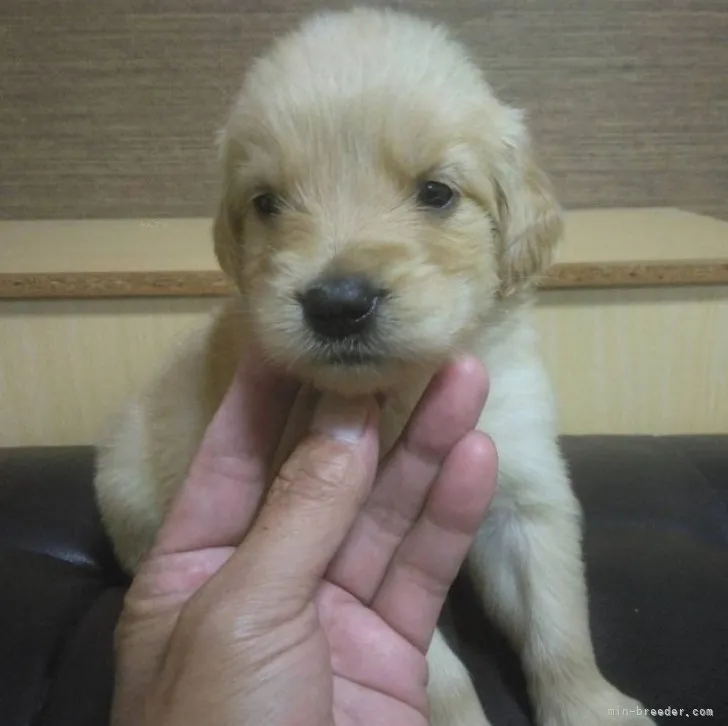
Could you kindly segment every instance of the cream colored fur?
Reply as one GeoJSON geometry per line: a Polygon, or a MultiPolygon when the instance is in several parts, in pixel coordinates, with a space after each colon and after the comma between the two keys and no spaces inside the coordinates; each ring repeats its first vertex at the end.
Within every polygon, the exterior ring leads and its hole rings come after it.
{"type": "MultiPolygon", "coordinates": [[[[103,516],[121,561],[132,573],[152,544],[166,507],[183,478],[205,428],[251,342],[273,361],[314,386],[348,393],[378,390],[388,393],[381,432],[384,452],[392,445],[433,371],[455,351],[470,351],[481,357],[491,377],[491,393],[479,424],[495,441],[500,461],[498,491],[468,561],[485,605],[519,650],[541,726],[598,726],[652,723],[645,717],[610,717],[609,709],[637,705],[606,682],[598,671],[591,643],[580,544],[580,514],[558,446],[554,406],[529,319],[531,289],[547,267],[561,232],[561,215],[546,178],[533,159],[521,113],[500,103],[461,46],[447,32],[424,21],[390,11],[356,10],[317,16],[275,44],[250,70],[220,140],[223,182],[214,235],[217,258],[241,290],[205,328],[182,345],[148,387],[129,406],[100,450],[96,485],[103,516]],[[383,364],[353,369],[321,363],[294,296],[323,271],[366,273],[392,291],[379,320],[390,359],[383,364]],[[414,202],[418,183],[426,178],[446,182],[459,192],[457,204],[445,213],[423,209],[414,202]],[[252,198],[264,191],[274,191],[283,206],[274,219],[264,219],[251,208],[252,198]]],[[[438,632],[429,651],[433,726],[475,726],[487,723],[466,671],[438,632]]]]}

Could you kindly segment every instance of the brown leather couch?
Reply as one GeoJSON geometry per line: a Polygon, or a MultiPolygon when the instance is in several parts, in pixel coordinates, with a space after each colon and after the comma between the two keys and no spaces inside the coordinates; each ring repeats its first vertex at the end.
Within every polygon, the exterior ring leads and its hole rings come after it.
{"type": "MultiPolygon", "coordinates": [[[[728,724],[728,435],[671,437],[565,437],[563,442],[586,518],[585,545],[593,629],[598,658],[604,670],[613,681],[654,709],[683,709],[683,715],[655,716],[659,724],[728,724]],[[713,715],[701,717],[692,709],[712,710],[713,715]]],[[[127,582],[116,564],[101,527],[92,492],[93,450],[85,447],[0,449],[0,726],[101,726],[107,723],[113,671],[112,634],[127,582]]],[[[482,615],[464,576],[456,584],[442,619],[447,633],[471,669],[493,726],[521,726],[531,723],[521,672],[511,651],[482,615]]]]}

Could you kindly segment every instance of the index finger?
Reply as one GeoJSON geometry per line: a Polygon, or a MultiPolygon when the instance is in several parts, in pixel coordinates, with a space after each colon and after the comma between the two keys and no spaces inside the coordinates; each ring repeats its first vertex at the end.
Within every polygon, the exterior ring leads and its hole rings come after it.
{"type": "MultiPolygon", "coordinates": [[[[238,548],[218,574],[217,582],[229,598],[231,592],[255,592],[259,602],[276,603],[276,612],[297,612],[311,597],[367,496],[376,471],[378,448],[378,408],[372,398],[344,399],[332,394],[324,394],[317,404],[309,433],[297,447],[281,469],[269,490],[264,503],[242,546],[238,548]]],[[[264,618],[270,613],[261,611],[264,618]]]]}

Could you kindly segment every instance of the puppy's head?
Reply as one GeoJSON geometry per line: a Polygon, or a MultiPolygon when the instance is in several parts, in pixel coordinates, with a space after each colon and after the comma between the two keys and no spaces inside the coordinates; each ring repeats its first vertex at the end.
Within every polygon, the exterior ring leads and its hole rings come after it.
{"type": "Polygon", "coordinates": [[[316,17],[280,41],[252,67],[221,138],[224,184],[214,230],[216,253],[223,269],[235,280],[245,300],[251,334],[269,357],[315,385],[352,393],[387,388],[422,365],[438,365],[485,324],[499,302],[526,289],[547,266],[561,228],[559,211],[544,174],[534,164],[520,113],[497,102],[480,72],[442,28],[390,11],[358,10],[316,17]]]}

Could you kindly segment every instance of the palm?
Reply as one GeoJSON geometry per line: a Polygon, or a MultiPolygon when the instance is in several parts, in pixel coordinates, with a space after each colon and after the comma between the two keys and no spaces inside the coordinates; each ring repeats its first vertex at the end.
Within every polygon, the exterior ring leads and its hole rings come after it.
{"type": "Polygon", "coordinates": [[[335,585],[324,583],[319,590],[316,602],[319,622],[325,636],[323,647],[327,646],[333,683],[332,702],[333,723],[337,726],[353,726],[365,723],[395,723],[401,726],[424,726],[428,723],[427,714],[426,680],[427,668],[424,654],[392,628],[375,612],[364,605],[352,595],[335,585]]]}

